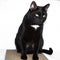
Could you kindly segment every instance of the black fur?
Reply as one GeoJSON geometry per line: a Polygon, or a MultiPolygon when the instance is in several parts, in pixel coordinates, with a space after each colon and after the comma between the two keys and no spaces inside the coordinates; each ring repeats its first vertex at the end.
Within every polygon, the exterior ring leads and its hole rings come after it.
{"type": "Polygon", "coordinates": [[[25,54],[32,54],[33,52],[33,60],[38,60],[38,55],[36,54],[40,53],[44,53],[49,54],[51,55],[53,52],[52,48],[49,48],[49,50],[42,49],[44,43],[42,35],[43,30],[43,26],[45,21],[47,17],[47,10],[50,4],[48,4],[44,6],[37,6],[35,2],[33,1],[30,6],[30,8],[26,15],[25,15],[22,23],[19,28],[18,32],[15,39],[15,43],[17,51],[19,54],[21,51],[21,58],[23,59],[27,59],[27,55],[25,54]],[[37,29],[36,31],[33,27],[30,26],[32,25],[39,25],[39,27],[37,29]],[[33,45],[33,46],[32,47],[32,45],[33,45]]]}

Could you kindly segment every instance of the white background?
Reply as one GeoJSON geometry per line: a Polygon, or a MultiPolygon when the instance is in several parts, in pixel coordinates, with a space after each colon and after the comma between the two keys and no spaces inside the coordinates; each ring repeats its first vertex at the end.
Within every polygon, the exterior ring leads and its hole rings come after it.
{"type": "MultiPolygon", "coordinates": [[[[32,0],[0,0],[0,49],[6,50],[7,49],[15,49],[15,44],[14,43],[16,34],[20,25],[22,22],[24,16],[28,10],[30,6],[32,0]]],[[[53,58],[50,60],[54,60],[52,59],[56,60],[60,60],[60,56],[59,58],[60,52],[60,1],[58,0],[35,0],[37,3],[37,5],[42,6],[47,5],[45,4],[50,3],[50,6],[48,10],[48,16],[44,25],[43,35],[44,41],[44,47],[43,48],[49,49],[49,47],[52,47],[54,51],[53,55],[50,56],[46,55],[50,58],[53,58]]]]}

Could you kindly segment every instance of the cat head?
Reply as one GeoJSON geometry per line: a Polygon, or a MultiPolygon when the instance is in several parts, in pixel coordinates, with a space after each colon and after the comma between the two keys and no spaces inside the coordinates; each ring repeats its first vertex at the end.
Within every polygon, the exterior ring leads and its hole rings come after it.
{"type": "Polygon", "coordinates": [[[26,17],[27,19],[26,23],[32,25],[30,24],[35,25],[39,25],[43,24],[47,17],[47,11],[50,5],[51,4],[47,4],[44,6],[37,6],[36,2],[34,1],[33,1],[30,6],[28,13],[26,15],[28,16],[26,17]]]}

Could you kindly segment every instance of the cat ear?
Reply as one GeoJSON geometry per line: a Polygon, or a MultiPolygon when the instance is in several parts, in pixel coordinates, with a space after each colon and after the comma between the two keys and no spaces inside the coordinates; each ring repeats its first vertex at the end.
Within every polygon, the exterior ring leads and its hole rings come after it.
{"type": "Polygon", "coordinates": [[[48,7],[49,9],[50,4],[46,4],[44,7],[44,8],[47,12],[48,7]]]}
{"type": "Polygon", "coordinates": [[[37,7],[37,5],[35,1],[32,1],[32,2],[30,6],[30,10],[35,10],[37,7]]]}

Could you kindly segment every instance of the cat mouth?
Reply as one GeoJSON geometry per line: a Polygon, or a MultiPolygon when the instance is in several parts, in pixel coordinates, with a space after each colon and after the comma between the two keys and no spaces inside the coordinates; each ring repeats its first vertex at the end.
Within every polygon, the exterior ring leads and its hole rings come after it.
{"type": "Polygon", "coordinates": [[[36,29],[40,27],[39,25],[29,25],[32,27],[36,30],[36,29]]]}

